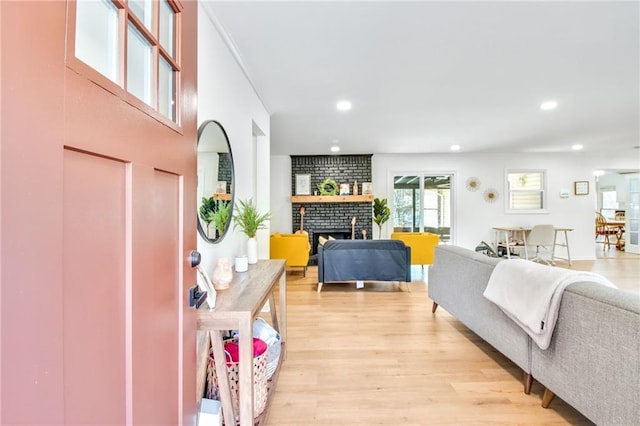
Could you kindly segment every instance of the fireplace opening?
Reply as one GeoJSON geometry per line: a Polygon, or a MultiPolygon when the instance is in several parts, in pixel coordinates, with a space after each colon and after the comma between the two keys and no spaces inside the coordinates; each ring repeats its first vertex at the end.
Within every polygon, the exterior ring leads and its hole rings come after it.
{"type": "Polygon", "coordinates": [[[337,229],[327,229],[323,230],[316,230],[312,231],[312,255],[317,255],[318,249],[319,239],[322,235],[322,237],[328,239],[331,237],[335,239],[351,239],[351,230],[337,229]]]}

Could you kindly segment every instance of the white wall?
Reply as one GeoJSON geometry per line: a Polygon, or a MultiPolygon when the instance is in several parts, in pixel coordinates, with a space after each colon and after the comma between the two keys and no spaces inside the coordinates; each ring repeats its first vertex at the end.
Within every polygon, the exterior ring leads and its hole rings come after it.
{"type": "MultiPolygon", "coordinates": [[[[213,20],[206,7],[199,3],[198,8],[198,125],[209,119],[217,120],[225,129],[229,138],[233,156],[235,172],[233,189],[235,200],[253,198],[262,213],[270,210],[268,167],[261,169],[259,178],[257,164],[269,164],[270,152],[270,119],[269,114],[250,84],[214,25],[213,20]]],[[[239,230],[233,230],[233,222],[229,232],[221,242],[213,244],[204,241],[198,235],[198,250],[203,256],[203,266],[211,273],[216,259],[220,257],[233,257],[246,250],[246,236],[239,230]]],[[[261,241],[270,234],[268,230],[259,233],[259,258],[268,258],[268,242],[261,241]]]]}
{"type": "Polygon", "coordinates": [[[271,199],[272,213],[271,228],[272,232],[289,233],[293,233],[292,216],[292,211],[290,199],[292,193],[291,180],[291,156],[271,156],[271,199]]]}
{"type": "MultiPolygon", "coordinates": [[[[372,180],[375,197],[392,199],[393,182],[391,177],[397,172],[446,172],[454,174],[453,188],[452,243],[461,246],[473,249],[481,241],[493,242],[494,234],[491,228],[495,226],[531,226],[538,223],[546,223],[574,228],[569,237],[572,260],[595,259],[594,224],[594,213],[596,206],[596,196],[594,170],[603,169],[613,169],[638,168],[638,161],[634,158],[607,159],[586,156],[579,153],[555,154],[455,154],[372,155],[372,180]],[[547,198],[548,214],[505,214],[505,170],[507,169],[546,169],[547,183],[547,198]],[[590,194],[585,196],[572,195],[574,181],[590,181],[590,194]],[[491,204],[484,201],[483,192],[490,187],[497,189],[500,198],[491,204]],[[478,177],[482,185],[478,191],[470,192],[464,187],[468,177],[478,177]],[[569,198],[560,198],[559,194],[562,189],[570,193],[569,198]]],[[[291,205],[289,199],[291,192],[291,175],[290,156],[275,156],[271,158],[272,211],[277,214],[272,223],[272,232],[292,232],[291,205]]],[[[393,228],[390,220],[382,234],[388,236],[393,228]]]]}

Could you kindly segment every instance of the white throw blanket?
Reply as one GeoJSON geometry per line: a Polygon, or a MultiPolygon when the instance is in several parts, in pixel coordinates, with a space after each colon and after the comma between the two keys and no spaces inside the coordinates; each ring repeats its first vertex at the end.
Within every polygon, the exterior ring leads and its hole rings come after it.
{"type": "Polygon", "coordinates": [[[484,296],[497,305],[528,334],[541,349],[547,349],[557,320],[561,299],[565,288],[570,284],[583,281],[598,283],[612,287],[616,287],[610,281],[601,275],[589,272],[575,271],[544,265],[521,259],[513,259],[499,262],[494,269],[484,292],[484,296]]]}

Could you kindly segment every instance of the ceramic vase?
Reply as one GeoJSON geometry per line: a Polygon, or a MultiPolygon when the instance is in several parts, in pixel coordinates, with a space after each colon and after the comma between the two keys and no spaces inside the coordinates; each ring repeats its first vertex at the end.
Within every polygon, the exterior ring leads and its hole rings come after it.
{"type": "Polygon", "coordinates": [[[228,258],[224,257],[218,259],[215,264],[212,280],[215,290],[222,290],[228,288],[233,277],[232,268],[232,261],[228,258]]]}
{"type": "Polygon", "coordinates": [[[258,254],[257,241],[256,237],[252,237],[248,239],[247,244],[247,252],[248,262],[249,264],[253,264],[257,263],[258,259],[258,254]]]}

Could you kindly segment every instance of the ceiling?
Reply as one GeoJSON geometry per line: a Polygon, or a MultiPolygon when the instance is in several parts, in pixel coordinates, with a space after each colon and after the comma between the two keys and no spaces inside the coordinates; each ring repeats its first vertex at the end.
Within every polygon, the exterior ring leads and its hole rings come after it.
{"type": "Polygon", "coordinates": [[[228,43],[271,116],[271,155],[330,154],[329,147],[339,145],[341,154],[384,153],[449,153],[451,145],[460,145],[460,152],[570,152],[573,144],[582,144],[584,152],[638,156],[640,141],[640,10],[638,2],[483,2],[402,2],[396,1],[354,2],[204,2],[206,10],[228,43]],[[345,99],[353,103],[350,112],[337,111],[336,102],[345,99]],[[540,104],[551,99],[559,104],[554,111],[541,111],[540,104]]]}

